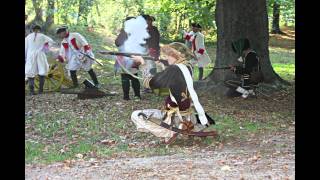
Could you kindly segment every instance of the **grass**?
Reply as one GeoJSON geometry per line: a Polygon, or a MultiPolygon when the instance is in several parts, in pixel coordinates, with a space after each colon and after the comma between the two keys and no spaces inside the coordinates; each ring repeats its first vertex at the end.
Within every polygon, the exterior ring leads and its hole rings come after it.
{"type": "MultiPolygon", "coordinates": [[[[84,155],[84,159],[95,158],[107,158],[125,155],[136,157],[140,157],[171,154],[185,151],[183,146],[166,148],[166,146],[159,144],[159,139],[155,138],[152,134],[146,133],[136,132],[135,126],[128,120],[133,109],[141,106],[148,108],[150,107],[157,108],[162,102],[164,98],[151,95],[145,95],[149,103],[127,105],[123,107],[116,106],[114,101],[110,102],[111,106],[107,108],[99,106],[99,104],[91,103],[85,117],[81,118],[74,110],[68,111],[46,112],[34,114],[31,118],[25,118],[26,129],[25,152],[25,159],[26,163],[50,163],[73,159],[77,159],[76,155],[80,154],[84,155]],[[108,145],[102,144],[101,140],[115,140],[114,144],[108,145]],[[156,145],[150,146],[145,146],[144,143],[149,143],[154,140],[156,145]],[[131,144],[137,142],[137,145],[132,146],[131,144]],[[122,136],[128,136],[125,140],[122,136]]],[[[252,134],[258,134],[265,131],[271,132],[281,130],[278,124],[274,123],[282,115],[276,113],[269,116],[270,121],[256,122],[249,120],[237,120],[234,116],[228,115],[217,116],[215,129],[221,134],[220,139],[204,138],[201,143],[205,145],[211,145],[218,141],[230,141],[234,139],[240,139],[244,140],[252,134]]],[[[284,79],[292,81],[295,75],[295,51],[287,43],[287,48],[281,47],[270,46],[270,59],[275,71],[284,79]]],[[[106,65],[103,67],[95,66],[98,77],[102,84],[107,86],[116,88],[121,92],[121,83],[119,75],[113,78],[113,61],[104,59],[97,54],[97,59],[106,65]]],[[[101,50],[113,48],[108,39],[104,38],[103,32],[93,33],[78,29],[92,44],[93,48],[101,50]]],[[[216,45],[210,45],[206,47],[213,62],[215,61],[216,45]]],[[[79,71],[79,83],[85,78],[89,78],[87,72],[79,71]]],[[[213,65],[212,64],[204,69],[204,78],[210,73],[213,65]]],[[[198,81],[198,68],[194,68],[194,79],[198,81]]],[[[275,40],[271,39],[271,43],[277,45],[275,40]]]]}
{"type": "MultiPolygon", "coordinates": [[[[41,114],[35,115],[33,119],[28,119],[26,123],[34,126],[34,133],[40,137],[39,142],[28,138],[25,143],[25,158],[26,163],[43,163],[47,164],[66,160],[75,159],[77,154],[83,154],[85,159],[89,159],[93,157],[106,158],[114,157],[123,154],[136,157],[142,157],[160,155],[166,155],[176,153],[183,152],[183,148],[167,148],[163,145],[158,145],[154,147],[139,145],[132,147],[129,146],[130,142],[126,140],[122,142],[122,135],[121,131],[135,131],[135,129],[126,127],[127,121],[125,117],[129,115],[125,113],[115,123],[114,119],[110,122],[105,120],[103,116],[99,114],[92,118],[84,119],[73,118],[76,117],[69,113],[59,113],[55,114],[41,114]],[[112,145],[106,145],[99,143],[106,138],[116,142],[112,145]],[[95,153],[94,157],[91,153],[95,153]]],[[[222,135],[220,139],[204,138],[202,144],[211,145],[217,141],[223,142],[238,138],[244,140],[251,134],[259,133],[265,130],[273,131],[279,128],[270,122],[261,122],[239,121],[231,116],[217,116],[216,119],[217,124],[214,128],[222,135]]],[[[150,134],[138,132],[132,139],[142,142],[146,140],[150,134]]],[[[115,109],[110,111],[117,111],[115,109]]],[[[158,141],[155,137],[154,140],[158,141]]]]}
{"type": "Polygon", "coordinates": [[[250,136],[252,134],[258,134],[266,131],[270,132],[274,132],[279,130],[281,129],[278,123],[273,123],[276,121],[267,121],[263,122],[257,121],[244,120],[240,121],[235,118],[236,117],[228,116],[217,116],[216,119],[216,126],[213,128],[215,129],[220,133],[218,134],[223,134],[223,136],[221,136],[219,140],[222,141],[229,141],[233,139],[237,139],[244,140],[250,136]]]}

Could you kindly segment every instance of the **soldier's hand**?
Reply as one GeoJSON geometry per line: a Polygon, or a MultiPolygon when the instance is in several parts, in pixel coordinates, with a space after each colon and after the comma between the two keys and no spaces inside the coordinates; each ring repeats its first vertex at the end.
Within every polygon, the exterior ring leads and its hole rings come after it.
{"type": "Polygon", "coordinates": [[[62,63],[64,63],[64,59],[60,56],[58,56],[57,58],[56,56],[56,61],[62,63]]]}
{"type": "Polygon", "coordinates": [[[136,56],[132,55],[131,57],[135,62],[140,63],[142,64],[140,65],[144,65],[145,63],[144,59],[140,56],[136,56]]]}
{"type": "Polygon", "coordinates": [[[231,71],[235,71],[236,67],[233,65],[229,65],[231,71]]]}

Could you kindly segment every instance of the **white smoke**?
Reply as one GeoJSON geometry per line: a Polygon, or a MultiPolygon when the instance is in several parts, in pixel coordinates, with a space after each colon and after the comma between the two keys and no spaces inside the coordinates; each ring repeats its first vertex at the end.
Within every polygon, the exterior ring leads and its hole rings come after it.
{"type": "Polygon", "coordinates": [[[145,54],[146,52],[146,48],[142,46],[147,43],[146,42],[145,39],[149,38],[150,36],[148,32],[147,31],[147,26],[148,26],[146,21],[142,16],[138,16],[138,17],[127,20],[124,24],[124,29],[128,36],[128,38],[124,43],[124,52],[135,53],[140,53],[145,54]]]}

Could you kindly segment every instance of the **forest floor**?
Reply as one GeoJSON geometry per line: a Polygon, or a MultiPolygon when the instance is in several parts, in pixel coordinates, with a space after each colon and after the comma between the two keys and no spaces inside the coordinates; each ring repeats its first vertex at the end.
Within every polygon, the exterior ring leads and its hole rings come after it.
{"type": "MultiPolygon", "coordinates": [[[[131,112],[138,109],[157,108],[162,104],[163,97],[158,97],[152,94],[142,94],[143,99],[139,102],[122,100],[122,91],[119,77],[113,77],[112,62],[104,61],[107,66],[102,69],[97,68],[98,77],[101,81],[105,90],[116,92],[118,96],[112,96],[98,99],[78,100],[75,95],[61,94],[57,92],[34,96],[26,96],[25,137],[25,179],[32,179],[294,179],[295,169],[295,118],[294,53],[294,41],[288,41],[286,46],[278,47],[276,39],[279,35],[272,35],[270,41],[270,52],[271,60],[276,72],[294,84],[279,91],[268,95],[272,97],[261,96],[244,100],[240,98],[229,99],[218,97],[210,97],[200,96],[200,101],[203,105],[205,110],[215,119],[216,123],[212,128],[218,131],[219,136],[215,138],[196,138],[190,139],[179,135],[177,141],[168,146],[164,145],[161,139],[156,138],[152,134],[137,132],[134,125],[130,120],[131,112]]],[[[78,75],[80,80],[88,76],[85,72],[78,75]]],[[[97,47],[101,45],[93,44],[97,47]]]]}

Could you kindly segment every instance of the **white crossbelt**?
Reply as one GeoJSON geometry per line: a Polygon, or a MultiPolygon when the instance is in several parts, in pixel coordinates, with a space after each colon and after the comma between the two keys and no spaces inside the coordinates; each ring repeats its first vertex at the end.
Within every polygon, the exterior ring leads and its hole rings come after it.
{"type": "Polygon", "coordinates": [[[202,125],[206,125],[208,122],[207,118],[206,117],[205,112],[202,106],[199,101],[198,97],[194,89],[193,84],[193,80],[191,75],[186,65],[182,64],[176,64],[179,68],[183,74],[184,77],[187,85],[187,88],[189,92],[194,105],[196,110],[198,114],[198,116],[202,125]]]}

